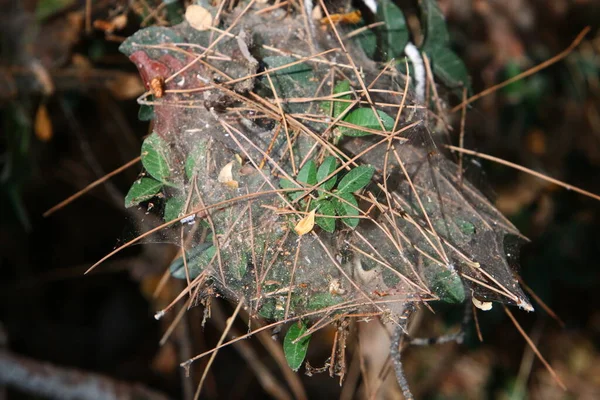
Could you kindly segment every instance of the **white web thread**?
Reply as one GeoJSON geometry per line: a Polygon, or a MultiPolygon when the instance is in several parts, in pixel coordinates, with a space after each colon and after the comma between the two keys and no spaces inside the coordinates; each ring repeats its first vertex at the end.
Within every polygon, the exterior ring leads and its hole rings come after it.
{"type": "Polygon", "coordinates": [[[412,64],[414,69],[415,89],[417,100],[422,103],[425,99],[425,90],[426,76],[424,64],[423,59],[419,51],[415,45],[410,42],[408,42],[404,49],[404,52],[412,64]]]}

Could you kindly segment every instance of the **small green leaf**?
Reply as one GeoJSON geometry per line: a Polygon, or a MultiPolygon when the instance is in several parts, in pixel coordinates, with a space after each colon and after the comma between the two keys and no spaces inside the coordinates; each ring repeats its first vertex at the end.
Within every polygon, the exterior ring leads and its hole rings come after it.
{"type": "Polygon", "coordinates": [[[138,119],[141,121],[149,121],[153,119],[154,117],[154,111],[153,106],[144,104],[142,104],[139,109],[138,114],[138,119]]]}
{"type": "Polygon", "coordinates": [[[193,149],[188,155],[186,159],[185,168],[186,178],[191,179],[194,173],[200,173],[205,171],[206,169],[207,149],[207,145],[205,141],[199,141],[193,149]]]}
{"type": "MultiPolygon", "coordinates": [[[[190,250],[186,252],[186,261],[190,278],[193,279],[200,275],[200,274],[209,263],[216,253],[216,248],[210,243],[201,243],[190,250]]],[[[170,272],[173,277],[179,279],[186,279],[185,264],[183,258],[179,256],[170,266],[170,272]]]]}
{"type": "Polygon", "coordinates": [[[168,222],[178,218],[185,204],[186,200],[183,196],[173,197],[168,199],[165,205],[164,214],[164,221],[168,222]]]}
{"type": "MultiPolygon", "coordinates": [[[[349,107],[351,103],[346,102],[334,101],[333,110],[333,118],[337,118],[340,115],[349,107]]],[[[343,80],[338,83],[334,88],[333,94],[343,93],[350,91],[350,84],[348,80],[343,80]]],[[[339,99],[350,100],[351,98],[350,94],[341,96],[337,98],[339,99]]]]}
{"type": "MultiPolygon", "coordinates": [[[[317,206],[317,213],[320,214],[330,216],[335,216],[335,208],[332,202],[328,200],[321,200],[316,202],[317,206]]],[[[324,230],[331,233],[335,231],[335,227],[336,219],[334,218],[320,217],[316,217],[315,222],[324,230]]]]}
{"type": "MultiPolygon", "coordinates": [[[[319,167],[317,173],[317,182],[322,182],[326,178],[332,173],[334,172],[337,166],[337,162],[336,158],[332,156],[327,156],[319,167]]],[[[328,180],[321,184],[320,188],[326,191],[332,190],[338,178],[334,175],[328,180]]]]}
{"type": "Polygon", "coordinates": [[[354,128],[339,126],[339,130],[343,135],[355,137],[372,135],[372,133],[359,129],[362,127],[378,131],[382,130],[379,122],[380,120],[387,131],[391,131],[394,126],[394,119],[386,113],[380,110],[377,110],[377,116],[371,108],[359,108],[352,111],[343,118],[343,121],[350,124],[357,125],[357,128],[354,128]]]}
{"type": "Polygon", "coordinates": [[[374,167],[366,165],[361,165],[351,170],[343,177],[338,186],[338,192],[343,193],[352,193],[364,187],[369,184],[373,176],[375,170],[374,167]]]}
{"type": "Polygon", "coordinates": [[[166,183],[170,174],[169,161],[169,150],[167,145],[162,138],[155,133],[153,133],[145,139],[142,145],[141,154],[141,160],[144,167],[149,174],[157,180],[166,183]]]}
{"type": "Polygon", "coordinates": [[[465,293],[463,283],[459,276],[454,270],[445,269],[440,271],[433,277],[431,290],[441,299],[439,300],[449,303],[462,303],[465,299],[465,293]]]}
{"type": "Polygon", "coordinates": [[[433,74],[437,77],[449,88],[466,87],[470,90],[469,74],[463,62],[453,51],[446,47],[436,48],[426,52],[431,59],[433,67],[433,74]]]}
{"type": "MultiPolygon", "coordinates": [[[[338,215],[341,216],[356,216],[360,215],[358,208],[358,204],[356,199],[353,194],[340,192],[338,196],[349,203],[344,202],[339,199],[332,199],[333,203],[338,215]]],[[[351,228],[355,228],[359,224],[360,218],[342,218],[342,222],[351,228]]]]}
{"type": "MultiPolygon", "coordinates": [[[[286,189],[299,188],[299,186],[295,183],[285,178],[281,178],[279,182],[281,188],[286,189]]],[[[287,191],[286,193],[289,197],[290,199],[294,200],[299,197],[303,194],[303,193],[302,189],[298,191],[287,191]]]]}
{"type": "Polygon", "coordinates": [[[342,302],[343,298],[340,296],[332,294],[328,292],[321,293],[316,293],[311,295],[308,302],[308,307],[307,305],[308,310],[321,310],[333,306],[342,302]]]}
{"type": "Polygon", "coordinates": [[[300,321],[291,325],[284,339],[283,346],[284,354],[289,366],[293,371],[297,371],[301,366],[306,356],[311,335],[309,335],[294,343],[294,341],[305,333],[307,332],[307,328],[303,321],[300,321]]]}
{"type": "Polygon", "coordinates": [[[470,222],[465,220],[458,219],[460,220],[456,220],[456,223],[462,233],[468,236],[472,236],[474,235],[476,230],[474,225],[470,222]]]}
{"type": "Polygon", "coordinates": [[[155,179],[144,177],[134,182],[130,188],[125,198],[125,206],[126,208],[137,205],[142,202],[146,201],[154,197],[162,188],[163,184],[155,179]]]}
{"type": "Polygon", "coordinates": [[[317,184],[317,168],[315,163],[313,160],[309,160],[301,169],[298,174],[297,179],[298,182],[304,183],[311,186],[317,184]]]}

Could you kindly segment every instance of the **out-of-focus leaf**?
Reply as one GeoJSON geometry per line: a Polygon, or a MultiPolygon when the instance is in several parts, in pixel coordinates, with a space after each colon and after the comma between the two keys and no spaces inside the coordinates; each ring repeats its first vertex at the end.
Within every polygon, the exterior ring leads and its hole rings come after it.
{"type": "Polygon", "coordinates": [[[53,127],[45,104],[40,104],[36,113],[34,128],[35,134],[38,139],[44,142],[51,140],[53,133],[53,127]]]}
{"type": "Polygon", "coordinates": [[[426,28],[425,40],[422,49],[431,60],[432,68],[434,75],[450,88],[467,87],[469,94],[471,91],[470,82],[468,72],[462,60],[451,50],[450,43],[450,38],[443,13],[442,13],[436,0],[427,0],[423,2],[423,23],[426,28]]]}
{"type": "Polygon", "coordinates": [[[285,356],[289,366],[293,371],[297,371],[301,366],[306,356],[311,336],[310,334],[294,343],[294,341],[307,332],[307,327],[304,322],[300,321],[291,325],[284,339],[283,346],[285,356]]]}
{"type": "Polygon", "coordinates": [[[352,193],[364,187],[369,184],[373,176],[374,172],[374,167],[366,165],[361,165],[351,170],[343,177],[338,186],[338,193],[352,193]]]}
{"type": "Polygon", "coordinates": [[[184,40],[171,29],[164,27],[152,26],[138,31],[133,35],[126,39],[119,47],[119,51],[128,56],[128,57],[137,51],[143,50],[152,59],[160,59],[164,54],[164,50],[149,48],[144,48],[140,46],[145,44],[150,45],[158,45],[162,43],[177,43],[184,40]]]}
{"type": "Polygon", "coordinates": [[[383,124],[384,128],[389,131],[393,129],[394,123],[394,119],[386,113],[378,109],[376,115],[371,108],[359,108],[346,115],[343,119],[344,122],[359,126],[354,128],[339,126],[340,131],[343,135],[355,137],[372,135],[372,133],[360,129],[360,127],[369,128],[367,129],[381,131],[380,119],[383,124]]]}
{"type": "Polygon", "coordinates": [[[35,16],[37,21],[40,22],[53,15],[66,9],[74,4],[76,0],[39,0],[37,4],[35,11],[35,16]]]}
{"type": "Polygon", "coordinates": [[[125,198],[125,207],[129,207],[137,205],[140,203],[148,200],[155,196],[161,189],[163,185],[162,183],[152,178],[144,177],[134,182],[130,188],[125,198]]]}
{"type": "Polygon", "coordinates": [[[440,79],[444,84],[450,88],[465,87],[469,88],[470,92],[469,74],[463,62],[453,51],[446,47],[432,49],[428,54],[432,62],[434,75],[440,79]]]}
{"type": "Polygon", "coordinates": [[[422,2],[423,23],[426,29],[425,36],[425,41],[422,49],[427,52],[432,49],[437,48],[446,47],[449,45],[450,37],[447,30],[445,18],[438,4],[437,0],[426,0],[422,2]]]}
{"type": "Polygon", "coordinates": [[[213,21],[213,17],[209,11],[205,8],[199,5],[193,4],[188,6],[185,13],[185,17],[186,21],[190,24],[190,26],[197,30],[202,31],[208,30],[212,25],[213,21]]]}

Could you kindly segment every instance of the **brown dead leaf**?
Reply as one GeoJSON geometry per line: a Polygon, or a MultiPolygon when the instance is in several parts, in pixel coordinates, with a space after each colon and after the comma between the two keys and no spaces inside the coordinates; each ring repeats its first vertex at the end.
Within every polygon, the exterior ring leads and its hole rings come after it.
{"type": "Polygon", "coordinates": [[[220,182],[225,184],[231,188],[235,188],[234,189],[238,188],[238,182],[233,179],[233,173],[232,169],[233,167],[234,161],[231,161],[223,167],[219,173],[217,180],[220,182]]]}
{"type": "Polygon", "coordinates": [[[298,222],[294,229],[295,229],[296,233],[301,236],[309,232],[313,229],[315,222],[315,218],[316,210],[312,210],[303,218],[298,222]]]}

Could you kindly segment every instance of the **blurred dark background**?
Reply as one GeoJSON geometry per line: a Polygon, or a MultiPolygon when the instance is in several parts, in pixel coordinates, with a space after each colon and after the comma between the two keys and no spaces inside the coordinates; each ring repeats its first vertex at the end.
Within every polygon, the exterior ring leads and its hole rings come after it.
{"type": "MultiPolygon", "coordinates": [[[[175,282],[156,300],[151,295],[175,250],[168,245],[138,245],[102,265],[95,273],[84,276],[85,270],[138,228],[144,217],[124,209],[122,198],[142,167],[135,165],[47,218],[41,214],[74,193],[139,155],[142,138],[148,133],[148,123],[139,120],[135,99],[144,89],[132,64],[116,50],[120,42],[143,25],[175,23],[184,3],[154,0],[94,1],[88,15],[85,0],[1,1],[0,8],[0,239],[0,351],[88,374],[97,372],[117,381],[140,384],[174,398],[181,398],[191,390],[178,363],[215,345],[230,307],[227,303],[217,303],[214,320],[201,329],[202,312],[198,307],[190,315],[187,328],[174,333],[175,340],[159,348],[159,342],[170,321],[156,321],[152,314],[165,306],[181,288],[175,282]]],[[[496,204],[532,242],[521,249],[520,261],[523,280],[560,318],[562,325],[537,306],[537,313],[513,312],[570,390],[561,392],[500,307],[478,316],[484,343],[479,342],[472,328],[464,346],[449,345],[407,350],[407,371],[417,398],[445,399],[490,398],[509,399],[600,398],[600,202],[494,163],[481,161],[485,181],[496,191],[496,204]]],[[[519,164],[600,194],[600,39],[598,35],[599,1],[552,1],[516,0],[504,2],[445,0],[439,2],[446,15],[454,46],[469,68],[475,93],[511,77],[563,51],[586,25],[592,28],[580,46],[561,62],[475,102],[466,119],[466,147],[519,164]]],[[[267,398],[238,352],[226,348],[218,354],[203,395],[207,398],[267,398]]],[[[461,318],[461,309],[438,306],[438,318],[426,318],[419,329],[427,335],[444,332],[461,318]]],[[[323,375],[302,378],[310,398],[338,398],[338,382],[323,375]]],[[[331,332],[323,332],[310,350],[318,365],[330,349],[331,332]]],[[[9,387],[0,389],[0,398],[44,398],[9,387]]],[[[277,376],[277,366],[262,349],[254,351],[277,376]]]]}

